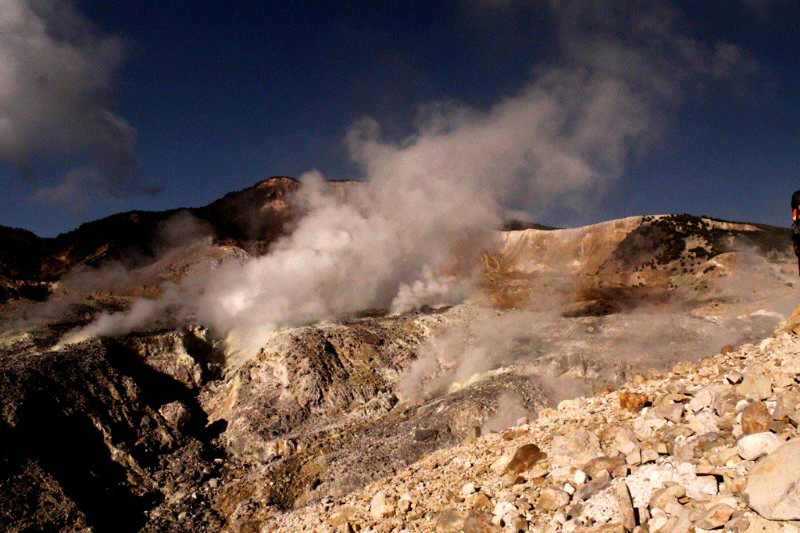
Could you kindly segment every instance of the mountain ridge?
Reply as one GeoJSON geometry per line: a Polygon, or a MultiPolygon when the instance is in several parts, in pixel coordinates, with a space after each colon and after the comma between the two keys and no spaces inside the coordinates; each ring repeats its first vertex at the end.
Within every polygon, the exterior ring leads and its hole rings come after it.
{"type": "MultiPolygon", "coordinates": [[[[228,193],[204,206],[195,208],[177,208],[164,211],[132,211],[120,213],[85,223],[56,237],[40,237],[28,230],[0,226],[0,303],[20,298],[43,302],[52,291],[52,284],[79,266],[96,267],[109,262],[116,262],[128,269],[139,267],[157,260],[160,254],[171,245],[168,224],[183,216],[188,224],[194,224],[188,232],[211,237],[213,245],[238,247],[251,255],[265,254],[271,245],[286,232],[302,213],[300,208],[293,204],[293,197],[303,184],[288,176],[274,176],[241,190],[228,193]]],[[[742,223],[683,214],[668,216],[684,220],[705,220],[751,226],[759,229],[762,238],[753,240],[756,246],[776,249],[789,239],[789,230],[764,224],[742,223]]],[[[504,224],[503,231],[552,230],[556,228],[511,220],[504,224]]],[[[339,186],[338,195],[347,196],[347,189],[339,186]]],[[[641,218],[658,220],[658,216],[649,215],[641,218]]]]}

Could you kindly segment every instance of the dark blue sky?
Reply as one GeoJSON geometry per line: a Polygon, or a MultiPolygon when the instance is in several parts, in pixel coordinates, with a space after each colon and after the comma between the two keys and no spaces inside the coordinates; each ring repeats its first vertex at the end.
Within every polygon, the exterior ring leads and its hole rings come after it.
{"type": "MultiPolygon", "coordinates": [[[[103,143],[109,128],[93,127],[78,140],[35,139],[17,161],[6,155],[0,165],[4,189],[0,225],[28,228],[41,235],[54,235],[89,220],[129,209],[155,210],[200,205],[272,175],[298,175],[314,167],[333,179],[361,177],[363,171],[350,161],[343,139],[350,126],[363,115],[376,118],[388,139],[399,140],[413,132],[416,107],[432,101],[455,102],[483,111],[523,90],[547,69],[564,63],[563,23],[545,1],[359,2],[146,2],[85,0],[76,4],[77,16],[95,37],[116,37],[124,50],[113,64],[106,87],[88,92],[135,131],[135,158],[129,178],[113,182],[120,165],[107,165],[67,195],[42,194],[64,181],[68,171],[92,159],[92,142],[103,143]]],[[[680,79],[682,94],[657,105],[656,137],[627,155],[621,174],[613,176],[585,209],[555,207],[535,214],[545,224],[576,225],[629,215],[681,212],[780,225],[787,225],[789,195],[800,186],[800,84],[798,64],[800,8],[796,1],[708,0],[669,4],[682,13],[675,28],[712,49],[717,41],[734,44],[753,67],[746,75],[680,79]]],[[[53,130],[69,129],[76,123],[68,121],[53,130]]],[[[611,35],[620,42],[628,42],[625,35],[611,35]]],[[[583,32],[593,32],[591,17],[583,32]]]]}

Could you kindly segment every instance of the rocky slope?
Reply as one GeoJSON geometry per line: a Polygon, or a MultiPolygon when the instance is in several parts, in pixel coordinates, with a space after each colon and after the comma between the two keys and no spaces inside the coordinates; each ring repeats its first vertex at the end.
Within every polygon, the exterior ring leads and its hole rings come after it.
{"type": "MultiPolygon", "coordinates": [[[[573,316],[608,315],[648,304],[658,304],[674,300],[691,305],[710,299],[715,279],[749,271],[763,276],[768,269],[763,263],[777,264],[788,260],[788,230],[760,225],[734,223],[685,215],[633,217],[580,228],[552,231],[532,230],[504,232],[499,252],[486,255],[486,283],[496,306],[502,308],[561,305],[564,312],[573,316]]],[[[774,291],[774,284],[768,282],[764,287],[774,291]]]]}
{"type": "Polygon", "coordinates": [[[137,531],[194,530],[217,531],[225,521],[202,495],[205,484],[218,470],[223,451],[212,444],[213,431],[190,386],[149,366],[136,352],[112,339],[98,339],[58,351],[35,349],[35,339],[26,338],[12,344],[0,358],[0,391],[3,401],[0,423],[0,529],[7,531],[72,531],[88,528],[93,531],[137,531]],[[173,505],[177,486],[191,486],[195,495],[191,505],[176,509],[173,505]],[[175,512],[157,514],[165,506],[175,512]]]}
{"type": "Polygon", "coordinates": [[[797,434],[800,423],[800,341],[795,317],[786,328],[757,344],[747,344],[695,362],[681,361],[668,372],[643,372],[612,393],[561,401],[555,409],[540,409],[532,420],[523,417],[513,426],[434,453],[390,477],[378,481],[343,498],[326,500],[276,517],[264,524],[261,531],[374,531],[509,532],[602,531],[697,532],[715,530],[750,532],[800,532],[800,439],[797,434]]]}
{"type": "MultiPolygon", "coordinates": [[[[247,227],[243,218],[211,239],[202,231],[113,278],[111,290],[99,291],[91,284],[88,299],[57,290],[41,305],[12,301],[0,313],[8,319],[0,336],[0,529],[62,531],[271,531],[321,528],[427,531],[448,521],[471,532],[513,522],[526,528],[549,523],[550,514],[524,508],[517,495],[537,502],[544,486],[570,494],[560,482],[574,475],[592,488],[601,484],[584,468],[585,479],[576,470],[583,459],[567,455],[555,464],[558,431],[581,427],[587,449],[610,456],[609,478],[633,476],[632,470],[678,453],[657,445],[659,439],[687,440],[701,433],[666,435],[667,425],[689,426],[695,411],[683,411],[675,422],[674,411],[690,404],[698,390],[689,375],[646,374],[648,368],[665,373],[675,362],[715,354],[725,344],[740,345],[768,335],[794,303],[789,288],[797,285],[785,230],[687,216],[637,217],[573,230],[531,229],[498,234],[499,250],[485,255],[483,291],[461,305],[393,316],[381,312],[272,333],[255,358],[228,351],[201,324],[176,323],[170,317],[122,337],[93,339],[64,347],[57,342],[66,331],[87,323],[100,311],[126,308],[134,296],[154,297],[161,281],[179,279],[200,263],[263,252],[277,225],[247,227]],[[609,448],[607,432],[588,435],[610,420],[617,425],[639,417],[668,420],[646,437],[634,433],[623,452],[633,454],[630,473],[617,472],[620,455],[609,448]],[[618,394],[562,403],[577,396],[589,397],[628,383],[632,396],[650,404],[648,412],[619,410],[618,394]],[[527,444],[521,483],[506,482],[496,460],[527,444]],[[498,495],[512,494],[516,518],[506,523],[498,495]],[[536,422],[495,434],[522,415],[536,422]],[[470,517],[473,496],[491,507],[470,517]],[[457,496],[468,481],[478,486],[461,500],[457,496]],[[37,321],[18,321],[24,313],[40,317],[37,321]],[[681,390],[662,393],[683,378],[681,390]],[[489,460],[496,468],[472,468],[489,460]]],[[[283,223],[292,223],[286,195],[271,195],[268,181],[205,208],[233,219],[238,200],[247,210],[283,213],[283,223]]],[[[742,351],[717,356],[733,388],[750,358],[762,353],[746,343],[742,351]]],[[[727,426],[731,413],[713,413],[720,441],[730,444],[736,428],[727,426]]],[[[560,529],[586,525],[573,515],[576,491],[559,509],[564,514],[560,529]]],[[[62,279],[55,287],[82,287],[76,280],[62,279]]],[[[781,337],[771,342],[789,347],[795,336],[781,337]]],[[[783,379],[775,386],[787,394],[795,389],[783,379]]],[[[544,492],[562,503],[562,492],[544,492]]]]}

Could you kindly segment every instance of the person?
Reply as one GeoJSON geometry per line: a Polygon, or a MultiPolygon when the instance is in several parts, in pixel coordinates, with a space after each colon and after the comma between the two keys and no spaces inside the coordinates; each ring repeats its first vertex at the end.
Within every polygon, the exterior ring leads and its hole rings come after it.
{"type": "Polygon", "coordinates": [[[798,272],[800,276],[800,190],[796,190],[792,195],[791,201],[792,215],[792,239],[794,252],[798,259],[798,272]]]}

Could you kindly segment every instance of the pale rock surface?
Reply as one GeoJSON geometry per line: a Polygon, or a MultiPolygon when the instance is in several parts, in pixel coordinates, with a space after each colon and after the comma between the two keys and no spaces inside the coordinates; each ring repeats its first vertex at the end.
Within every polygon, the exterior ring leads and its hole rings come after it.
{"type": "Polygon", "coordinates": [[[524,424],[498,432],[490,432],[454,448],[438,450],[397,475],[376,482],[336,501],[331,508],[316,503],[274,517],[262,525],[262,532],[312,531],[319,524],[330,524],[337,508],[354,510],[348,519],[353,531],[402,532],[456,531],[483,532],[529,531],[542,533],[577,532],[695,532],[728,530],[739,532],[796,532],[800,516],[800,441],[796,422],[792,418],[800,388],[796,381],[773,377],[786,371],[787,360],[800,356],[800,337],[778,333],[763,349],[749,344],[695,364],[677,365],[677,371],[624,386],[626,391],[650,399],[654,405],[637,411],[621,407],[618,392],[562,401],[556,409],[543,408],[524,424]],[[381,492],[394,510],[377,519],[381,492]],[[516,481],[509,485],[507,469],[517,456],[516,481]],[[765,421],[765,412],[770,420],[768,430],[744,434],[765,421]],[[740,384],[734,376],[744,374],[740,384]]]}
{"type": "Polygon", "coordinates": [[[734,508],[724,503],[719,503],[707,510],[695,524],[699,528],[707,530],[711,530],[719,528],[726,524],[734,512],[734,508]]]}
{"type": "Polygon", "coordinates": [[[749,500],[749,505],[763,517],[770,520],[800,520],[800,440],[792,440],[758,461],[749,473],[745,493],[749,500]]]}
{"type": "Polygon", "coordinates": [[[749,460],[754,460],[775,450],[784,443],[774,433],[766,432],[748,434],[737,441],[737,450],[742,459],[749,460]]]}

